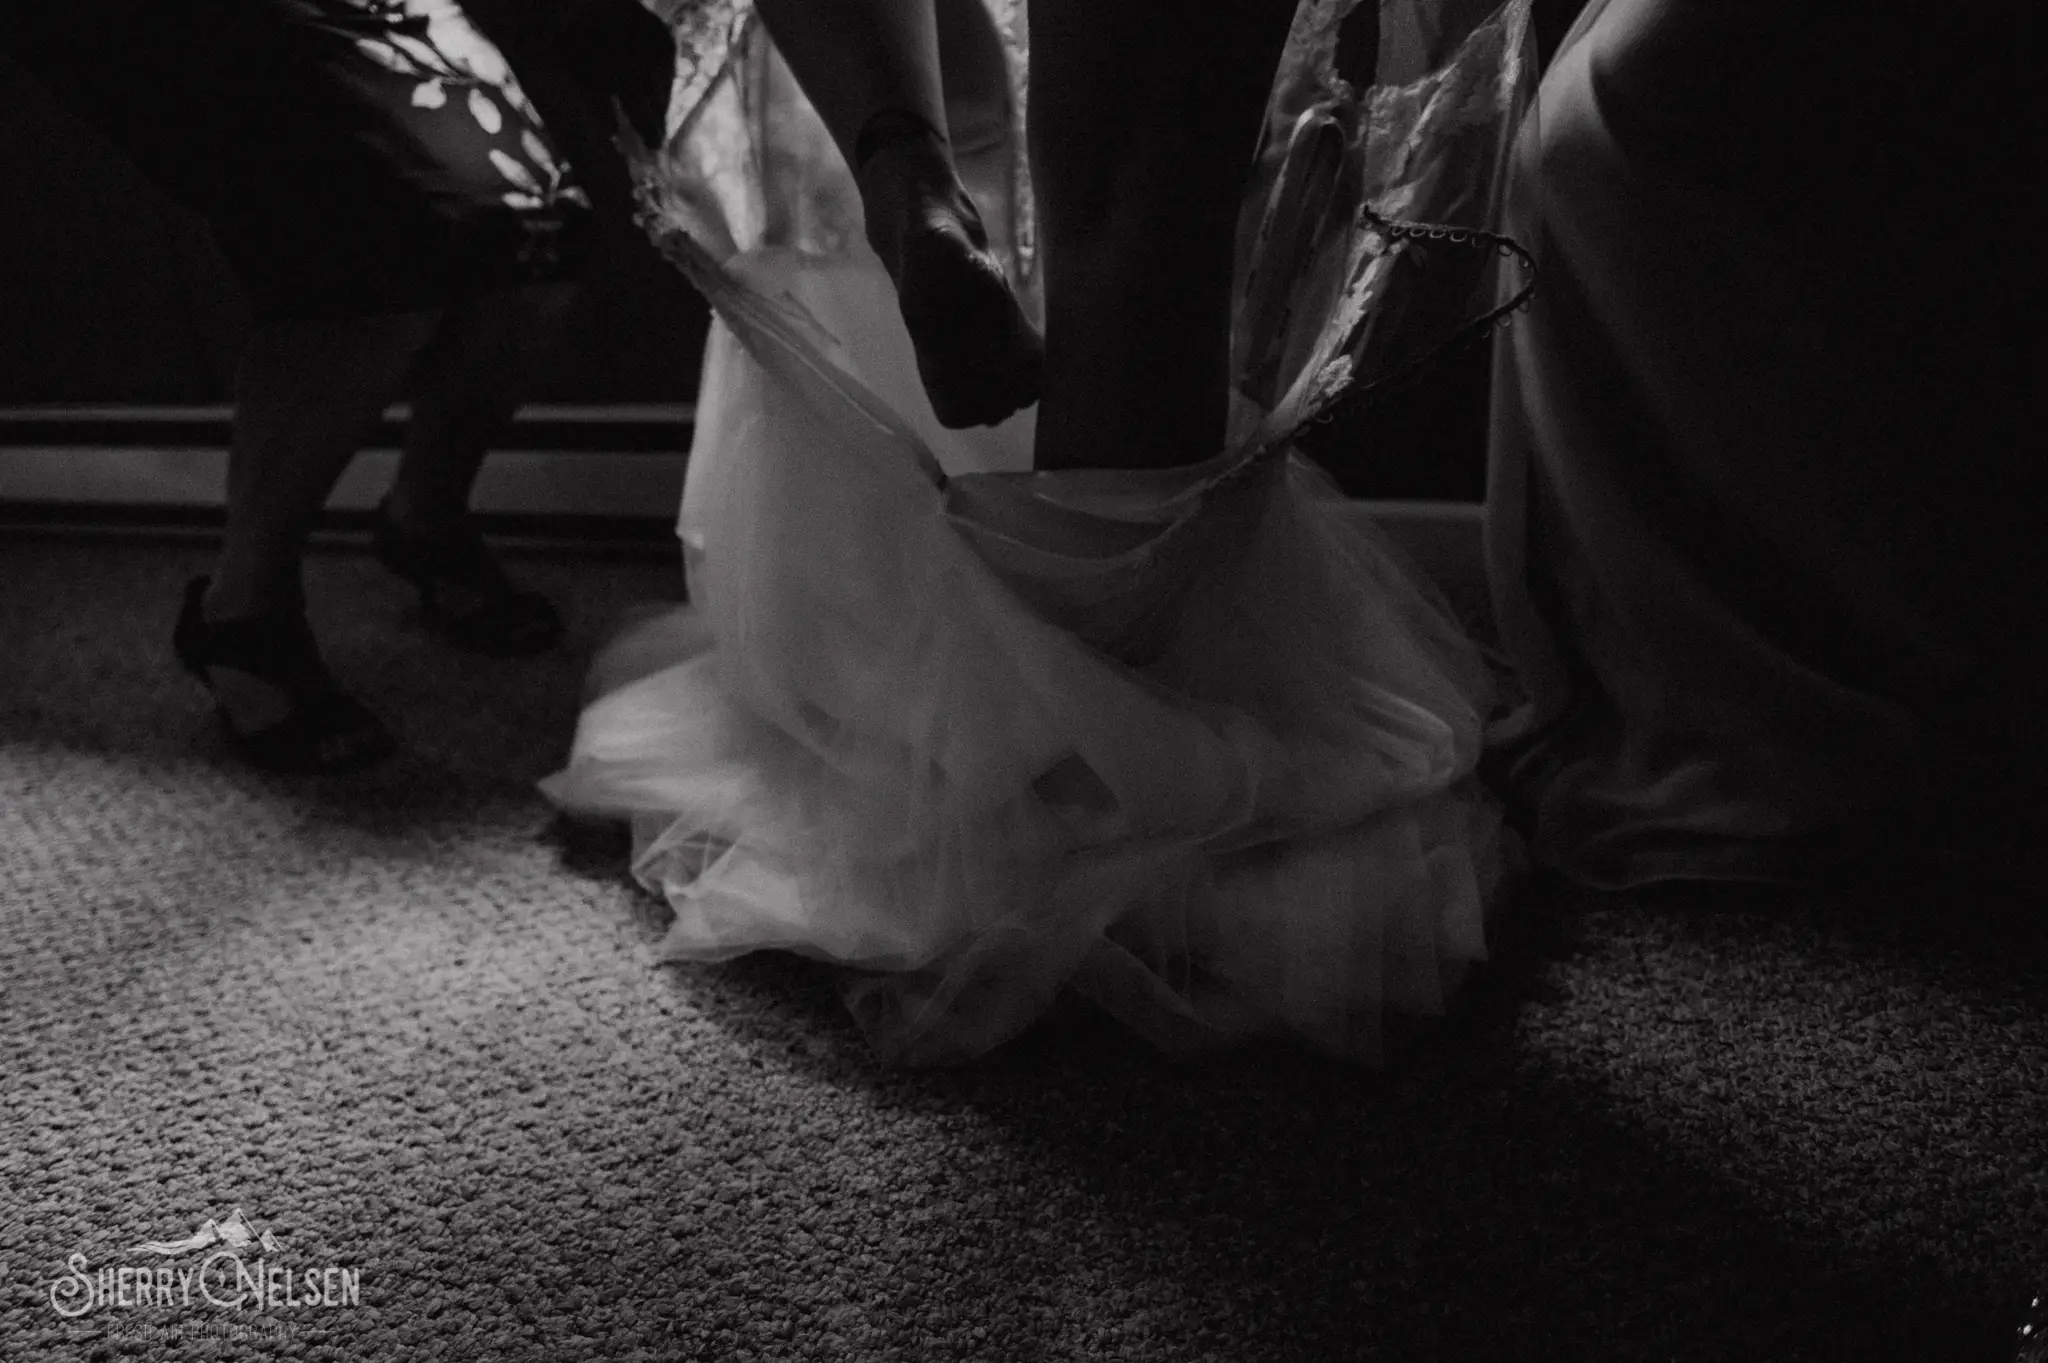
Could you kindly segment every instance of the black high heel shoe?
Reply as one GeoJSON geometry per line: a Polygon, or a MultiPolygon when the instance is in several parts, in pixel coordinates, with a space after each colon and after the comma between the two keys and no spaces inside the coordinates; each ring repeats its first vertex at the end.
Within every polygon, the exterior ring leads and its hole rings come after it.
{"type": "Polygon", "coordinates": [[[921,382],[938,423],[950,430],[997,424],[1038,401],[1043,386],[1044,346],[992,251],[981,214],[955,172],[947,135],[913,110],[887,107],[871,115],[858,134],[855,150],[855,178],[869,223],[869,242],[895,283],[899,308],[911,339],[921,382]]]}
{"type": "Polygon", "coordinates": [[[562,620],[545,595],[518,587],[507,576],[477,530],[467,525],[451,534],[417,535],[399,529],[391,518],[388,502],[379,504],[373,530],[373,551],[387,568],[416,587],[427,622],[460,648],[492,656],[507,657],[537,654],[555,647],[564,633],[562,620]]]}
{"type": "Polygon", "coordinates": [[[201,576],[188,583],[173,638],[174,650],[181,664],[215,695],[220,724],[238,755],[260,768],[290,774],[326,774],[359,770],[385,759],[397,748],[394,738],[381,721],[341,688],[323,664],[310,629],[302,615],[285,611],[208,622],[202,608],[210,579],[201,576]],[[208,669],[217,668],[238,670],[279,689],[288,699],[291,707],[284,719],[250,732],[237,727],[208,669]]]}

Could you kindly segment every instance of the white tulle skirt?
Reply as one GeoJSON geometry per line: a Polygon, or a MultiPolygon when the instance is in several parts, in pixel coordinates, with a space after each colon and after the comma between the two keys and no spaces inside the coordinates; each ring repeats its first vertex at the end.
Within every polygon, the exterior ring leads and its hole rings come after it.
{"type": "Polygon", "coordinates": [[[881,1054],[909,1064],[962,1060],[1013,1037],[1071,987],[1164,1048],[1183,1053],[1258,1034],[1289,1036],[1341,1057],[1374,1058],[1385,1013],[1438,1014],[1467,964],[1481,958],[1501,863],[1496,817],[1472,778],[1492,689],[1482,658],[1432,590],[1322,474],[1283,447],[1165,473],[1028,474],[1029,416],[993,433],[940,433],[924,405],[887,281],[870,257],[823,260],[768,249],[701,276],[720,312],[681,523],[691,604],[635,624],[599,658],[569,762],[544,788],[567,811],[632,821],[635,877],[674,908],[663,954],[699,962],[781,948],[849,966],[849,1006],[881,1054]]]}

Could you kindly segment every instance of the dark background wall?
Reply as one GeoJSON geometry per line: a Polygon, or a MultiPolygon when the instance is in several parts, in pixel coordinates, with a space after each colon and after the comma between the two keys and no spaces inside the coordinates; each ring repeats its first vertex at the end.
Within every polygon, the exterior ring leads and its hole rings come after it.
{"type": "Polygon", "coordinates": [[[242,302],[201,221],[165,202],[124,158],[59,107],[15,62],[0,51],[0,242],[0,403],[99,401],[166,403],[223,401],[244,319],[242,302]]]}
{"type": "MultiPolygon", "coordinates": [[[[5,53],[0,53],[0,406],[50,402],[210,404],[228,402],[235,354],[248,320],[232,279],[200,219],[160,195],[113,147],[69,113],[5,53]]],[[[605,216],[589,299],[558,359],[543,378],[535,402],[626,403],[687,401],[694,393],[706,314],[701,301],[649,251],[617,204],[605,216]]],[[[1476,499],[1482,495],[1487,365],[1482,351],[1453,359],[1417,388],[1349,422],[1324,428],[1313,437],[1313,450],[1358,495],[1476,499]]],[[[1547,57],[1581,0],[1538,0],[1539,40],[1547,57]]]]}

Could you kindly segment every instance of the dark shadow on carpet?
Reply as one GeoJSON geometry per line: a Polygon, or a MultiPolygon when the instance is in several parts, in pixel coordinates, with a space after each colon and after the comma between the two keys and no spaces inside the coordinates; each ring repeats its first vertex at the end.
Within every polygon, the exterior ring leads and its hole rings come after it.
{"type": "Polygon", "coordinates": [[[1531,900],[1531,931],[1449,1022],[1404,1034],[1388,1069],[1362,1072],[1271,1049],[1178,1066],[1074,1006],[976,1067],[935,1073],[884,1070],[864,1050],[825,968],[779,955],[685,968],[653,963],[660,906],[630,882],[620,832],[560,823],[531,785],[565,755],[588,652],[634,601],[675,594],[670,566],[522,559],[519,569],[568,608],[571,647],[525,664],[478,664],[427,640],[375,565],[345,552],[316,556],[309,591],[334,667],[407,734],[407,756],[363,777],[292,783],[237,768],[213,734],[204,697],[168,659],[168,622],[197,548],[43,539],[0,546],[0,1358],[14,1359],[987,1360],[1818,1360],[2011,1358],[2011,1317],[2048,1278],[2048,1006],[2038,892],[1834,904],[1663,896],[1531,900]],[[278,1237],[280,1263],[360,1269],[361,1303],[223,1315],[200,1304],[111,1306],[66,1320],[50,1300],[74,1252],[97,1268],[237,1210],[278,1237]]]}

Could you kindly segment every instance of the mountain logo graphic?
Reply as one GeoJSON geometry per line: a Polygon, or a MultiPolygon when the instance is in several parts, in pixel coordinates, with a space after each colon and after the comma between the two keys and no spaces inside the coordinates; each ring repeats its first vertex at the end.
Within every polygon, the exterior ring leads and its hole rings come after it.
{"type": "Polygon", "coordinates": [[[237,1207],[224,1220],[207,1219],[192,1236],[176,1241],[149,1241],[130,1247],[128,1253],[148,1253],[171,1257],[219,1246],[236,1251],[256,1244],[266,1253],[275,1254],[281,1251],[282,1244],[270,1230],[258,1231],[237,1207]]]}

